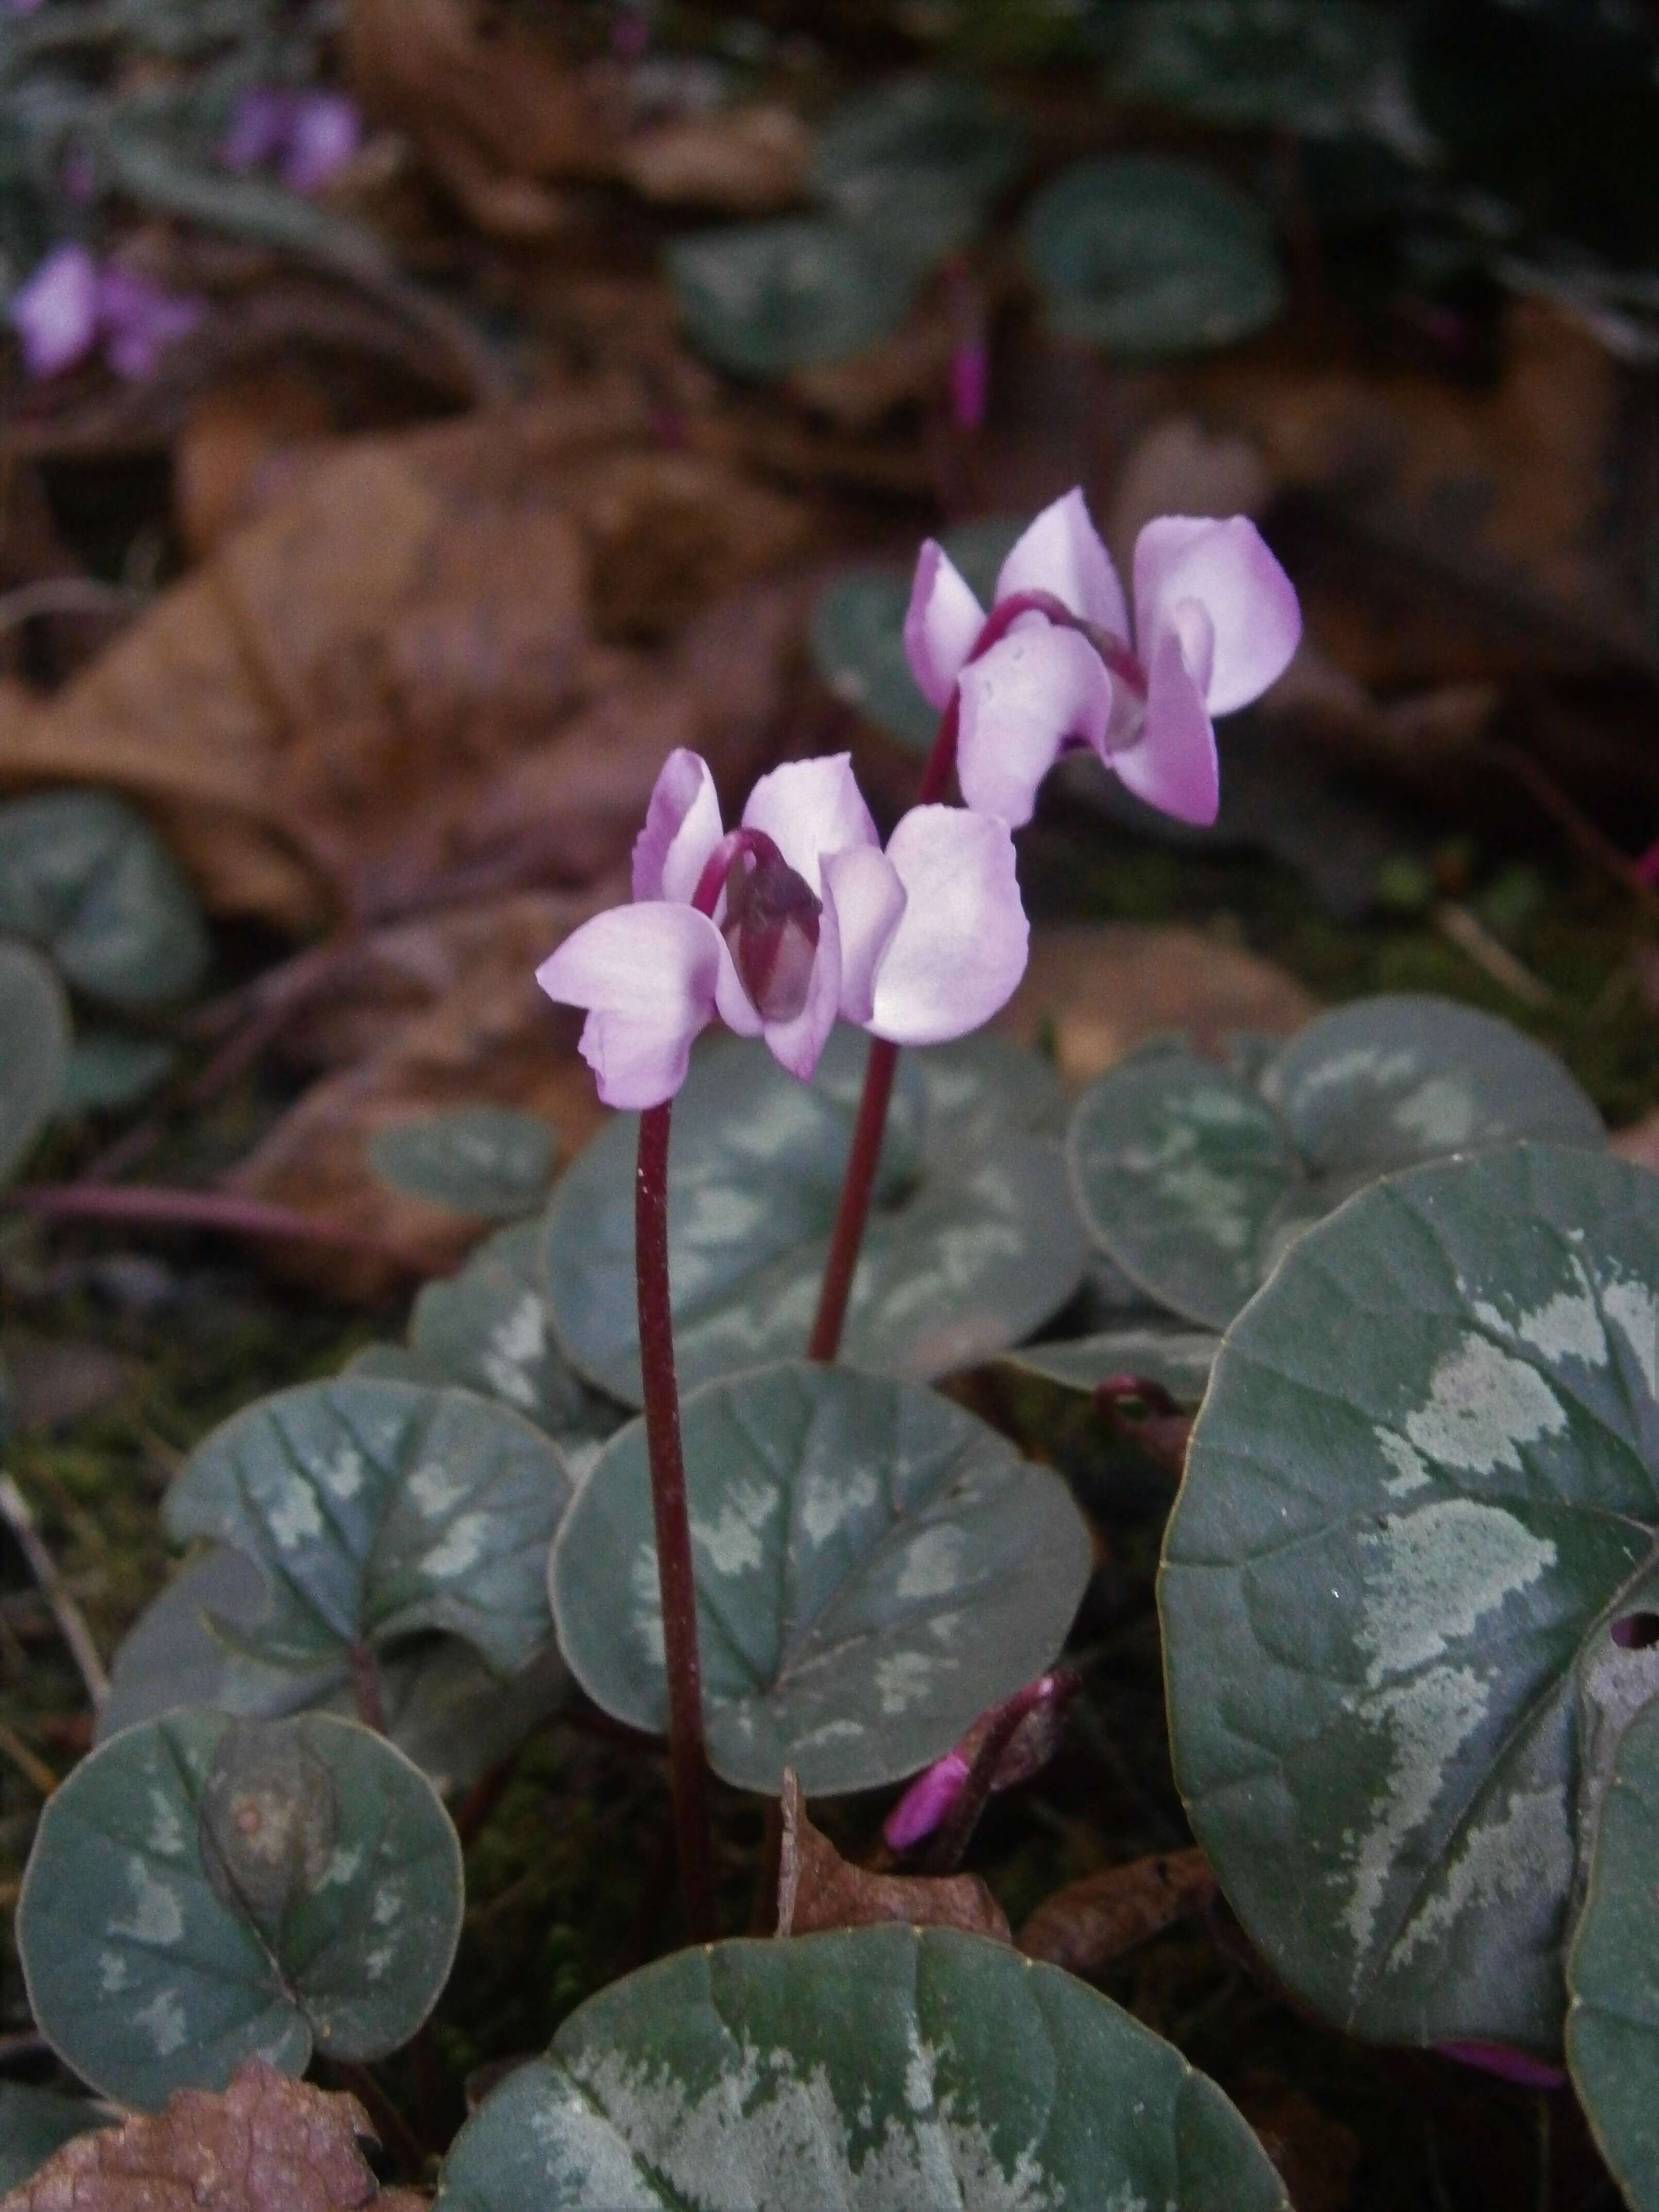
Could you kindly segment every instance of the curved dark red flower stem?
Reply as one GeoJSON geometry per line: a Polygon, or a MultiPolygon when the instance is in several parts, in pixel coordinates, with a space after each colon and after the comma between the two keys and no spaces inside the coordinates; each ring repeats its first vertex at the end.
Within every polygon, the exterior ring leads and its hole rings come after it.
{"type": "Polygon", "coordinates": [[[668,1690],[671,1784],[680,1882],[688,1934],[695,1943],[711,1941],[715,1932],[705,1741],[703,1734],[695,1580],[673,1347],[668,1255],[667,1177],[672,1109],[666,1102],[641,1114],[635,1200],[636,1285],[641,1357],[668,1690]]]}

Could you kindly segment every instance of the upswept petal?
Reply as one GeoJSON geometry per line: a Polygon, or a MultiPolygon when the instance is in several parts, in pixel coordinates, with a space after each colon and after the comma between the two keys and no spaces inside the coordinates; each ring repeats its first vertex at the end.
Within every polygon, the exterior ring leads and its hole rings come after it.
{"type": "Polygon", "coordinates": [[[875,972],[903,914],[907,902],[905,890],[890,860],[874,848],[860,847],[829,857],[824,865],[825,908],[833,908],[841,951],[840,1012],[845,1018],[863,1026],[873,1014],[875,972]]]}
{"type": "Polygon", "coordinates": [[[1218,766],[1212,726],[1201,695],[1184,657],[1180,636],[1171,629],[1157,648],[1149,673],[1149,692],[1141,734],[1134,744],[1110,755],[1109,763],[1135,797],[1178,819],[1203,826],[1213,822],[1218,808],[1218,766]]]}
{"type": "Polygon", "coordinates": [[[818,943],[813,961],[806,1001],[800,1013],[788,1022],[768,1021],[762,1027],[767,1047],[786,1070],[803,1081],[810,1081],[838,1013],[841,994],[842,962],[836,915],[833,903],[826,898],[820,918],[818,943]]]}
{"type": "Polygon", "coordinates": [[[980,1026],[1007,1002],[1025,969],[1030,931],[1018,890],[1012,836],[1004,822],[964,809],[928,805],[911,810],[896,828],[885,852],[908,896],[904,913],[876,970],[873,1016],[866,1025],[875,1034],[901,1045],[924,1045],[958,1038],[980,1026]]]}
{"type": "Polygon", "coordinates": [[[825,855],[857,846],[879,846],[878,835],[854,776],[848,753],[787,763],[769,773],[755,785],[744,811],[743,825],[770,836],[787,864],[821,896],[821,861],[825,855]]]}
{"type": "Polygon", "coordinates": [[[1180,602],[1195,599],[1208,613],[1214,632],[1213,660],[1203,701],[1212,715],[1230,714],[1257,699],[1288,665],[1300,640],[1301,614],[1294,587],[1251,522],[1243,516],[1224,520],[1168,516],[1146,523],[1137,539],[1133,564],[1137,643],[1142,660],[1150,669],[1180,602]]]}
{"type": "Polygon", "coordinates": [[[1038,787],[1067,739],[1080,739],[1103,752],[1111,717],[1113,683],[1098,655],[1082,634],[1034,617],[1025,619],[961,674],[957,764],[961,790],[969,807],[1018,827],[1030,819],[1038,787]]]}
{"type": "Polygon", "coordinates": [[[936,540],[925,541],[919,556],[902,632],[910,670],[924,697],[937,709],[944,709],[956,680],[983,626],[985,616],[975,595],[936,540]]]}
{"type": "Polygon", "coordinates": [[[537,970],[537,981],[550,999],[590,1010],[580,1047],[599,1079],[599,1096],[608,1104],[629,1109],[653,1105],[672,1096],[684,1078],[690,1042],[713,1016],[723,945],[713,922],[688,906],[667,902],[647,902],[606,910],[574,931],[537,970]]]}
{"type": "Polygon", "coordinates": [[[1128,617],[1124,594],[1113,562],[1093,526],[1081,490],[1074,489],[1040,513],[1016,543],[1006,558],[997,580],[996,597],[999,601],[1022,592],[1045,591],[1058,598],[1073,613],[1127,641],[1128,617]]]}
{"type": "Polygon", "coordinates": [[[690,902],[704,867],[724,833],[712,772],[700,756],[687,748],[678,748],[670,753],[659,771],[649,800],[645,824],[635,842],[632,859],[632,896],[636,902],[670,900],[690,902]]]}

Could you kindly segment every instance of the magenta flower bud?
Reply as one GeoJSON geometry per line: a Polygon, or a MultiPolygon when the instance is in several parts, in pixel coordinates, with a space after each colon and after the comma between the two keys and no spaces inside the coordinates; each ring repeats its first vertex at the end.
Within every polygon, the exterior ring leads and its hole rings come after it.
{"type": "Polygon", "coordinates": [[[768,839],[742,848],[734,857],[725,883],[726,911],[721,933],[746,993],[764,1020],[784,1023],[796,1019],[806,1005],[819,939],[823,903],[768,839]]]}
{"type": "Polygon", "coordinates": [[[1437,2046],[1442,2055],[1470,2068],[1486,2072],[1521,2087],[1555,2091],[1565,2087],[1569,2077],[1564,2069],[1507,2045],[1479,2040],[1446,2043],[1437,2046]]]}
{"type": "Polygon", "coordinates": [[[884,1821],[882,1832],[884,1842],[896,1854],[907,1851],[935,1831],[947,1817],[966,1784],[971,1769],[959,1751],[952,1751],[925,1770],[909,1786],[884,1821]]]}
{"type": "Polygon", "coordinates": [[[983,428],[988,406],[989,355],[982,337],[976,337],[957,345],[951,362],[951,393],[952,420],[957,429],[973,432],[983,428]]]}

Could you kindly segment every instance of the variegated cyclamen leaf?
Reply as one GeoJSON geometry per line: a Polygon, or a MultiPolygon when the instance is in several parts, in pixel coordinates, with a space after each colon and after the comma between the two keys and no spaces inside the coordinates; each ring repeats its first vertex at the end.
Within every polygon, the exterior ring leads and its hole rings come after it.
{"type": "Polygon", "coordinates": [[[1222,126],[1283,130],[1322,137],[1364,132],[1419,145],[1424,128],[1411,117],[1405,40],[1399,18],[1368,0],[1134,0],[1114,11],[1111,85],[1119,98],[1183,110],[1222,126]]]}
{"type": "MultiPolygon", "coordinates": [[[[1628,1723],[1618,1745],[1610,1788],[1602,1800],[1589,1869],[1588,1894],[1567,1963],[1571,2002],[1566,2027],[1566,2051],[1573,2081],[1601,2150],[1634,2212],[1659,2212],[1659,1683],[1647,1703],[1628,1723]]],[[[1647,1612],[1642,1632],[1650,1636],[1659,1626],[1659,1614],[1647,1612]]],[[[1647,1644],[1648,1656],[1659,1656],[1659,1645],[1647,1644]]]]}
{"type": "Polygon", "coordinates": [[[514,2073],[461,2132],[444,2166],[434,2212],[757,2212],[831,2205],[885,2212],[1289,2212],[1283,2185],[1239,2115],[1213,2084],[1128,2014],[1058,1969],[1026,1961],[1006,1945],[953,1930],[888,1925],[769,1942],[730,1942],[678,1954],[599,1993],[567,2020],[545,2057],[514,2073]]]}
{"type": "Polygon", "coordinates": [[[1546,2057],[1559,2051],[1571,1907],[1604,1771],[1597,1723],[1623,1696],[1614,1621],[1654,1606],[1659,1500],[1659,1178],[1603,1152],[1528,1144],[1429,1165],[1378,1181],[1303,1238],[1227,1333],[1191,1437],[1185,1481],[1169,1527],[1159,1584],[1174,1765],[1196,1835],[1251,1936],[1291,1987],[1346,2027],[1386,2040],[1501,2042],[1546,2057]]]}
{"type": "MultiPolygon", "coordinates": [[[[709,1383],[684,1398],[682,1413],[710,1765],[736,1785],[777,1793],[787,1765],[811,1795],[872,1787],[908,1776],[949,1750],[981,1711],[1040,1674],[1058,1655],[1091,1571],[1089,1534],[1063,1484],[963,1408],[926,1389],[840,1368],[789,1361],[709,1383]]],[[[662,1622],[644,1422],[634,1422],[605,1449],[574,1504],[551,1557],[550,1590],[561,1648],[582,1687],[614,1717],[647,1731],[666,1727],[662,1622]]]]}
{"type": "Polygon", "coordinates": [[[684,234],[669,244],[665,271],[691,343],[717,365],[742,376],[767,379],[849,358],[886,339],[905,319],[922,274],[909,250],[896,250],[880,231],[816,216],[788,216],[684,234]]]}
{"type": "Polygon", "coordinates": [[[570,1476],[558,1449],[543,1431],[502,1406],[465,1391],[351,1376],[280,1391],[232,1417],[194,1449],[163,1503],[163,1524],[175,1543],[210,1536],[232,1547],[258,1566],[269,1601],[256,1622],[216,1620],[220,1633],[264,1662],[307,1673],[336,1665],[352,1645],[380,1646],[428,1629],[461,1637],[495,1670],[507,1674],[530,1662],[549,1637],[544,1582],[546,1550],[570,1496],[570,1476]]]}
{"type": "MultiPolygon", "coordinates": [[[[1033,1127],[1054,1110],[1054,1079],[1040,1060],[1000,1038],[904,1054],[842,1348],[848,1363],[922,1380],[966,1365],[1028,1335],[1067,1302],[1081,1281],[1087,1255],[1057,1142],[1033,1127]]],[[[678,1373],[683,1387],[804,1350],[816,1307],[859,1097],[867,1040],[845,1028],[835,1032],[810,1087],[785,1073],[761,1044],[722,1040],[700,1053],[675,1103],[669,1175],[670,1260],[678,1373]]],[[[595,1387],[635,1407],[641,1402],[633,1242],[637,1123],[616,1116],[561,1179],[547,1218],[544,1261],[553,1321],[564,1352],[595,1387]]]]}
{"type": "Polygon", "coordinates": [[[488,1217],[515,1217],[534,1211],[544,1197],[555,1158],[555,1134],[544,1120],[526,1111],[491,1105],[480,1105],[384,1127],[370,1141],[369,1159],[377,1174],[402,1191],[460,1212],[488,1217]]]}
{"type": "Polygon", "coordinates": [[[59,1103],[65,1078],[70,1047],[71,1024],[66,997],[54,969],[41,956],[23,944],[0,939],[0,1035],[5,1038],[4,1066],[0,1066],[0,1185],[8,1181],[21,1164],[59,1103]]]}
{"type": "MultiPolygon", "coordinates": [[[[309,1674],[263,1662],[250,1653],[270,1598],[258,1569],[229,1547],[216,1544],[184,1568],[144,1612],[114,1656],[109,1695],[97,1717],[96,1741],[182,1706],[205,1709],[234,1717],[273,1719],[311,1709],[351,1716],[356,1709],[349,1659],[343,1650],[309,1674]],[[216,1620],[235,1624],[239,1640],[229,1644],[210,1625],[216,1620]]],[[[387,1735],[442,1793],[465,1789],[515,1750],[565,1701],[570,1679],[552,1639],[550,1621],[546,1643],[529,1664],[504,1681],[458,1638],[426,1633],[400,1643],[379,1658],[380,1684],[387,1735]]]]}
{"type": "Polygon", "coordinates": [[[1006,1355],[1008,1364],[1069,1389],[1091,1394],[1109,1379],[1122,1376],[1143,1379],[1167,1391],[1178,1407],[1191,1410],[1200,1403],[1221,1339],[1212,1333],[1183,1328],[1179,1322],[1150,1321],[1079,1339],[1031,1345],[1006,1355]]]}
{"type": "Polygon", "coordinates": [[[1597,1109],[1555,1056],[1495,1017],[1437,998],[1402,994],[1362,1000],[1318,1018],[1273,1055],[1220,1064],[1168,1046],[1145,1051],[1103,1076],[1077,1103],[1067,1138],[1068,1160],[1077,1199],[1095,1242],[1158,1304],[1214,1330],[1223,1328],[1261,1284],[1293,1238],[1378,1174],[1454,1152],[1527,1137],[1599,1147],[1606,1138],[1597,1109]]]}
{"type": "Polygon", "coordinates": [[[154,2110],[178,2087],[221,2087],[253,2055],[297,2075],[314,2049],[346,2059],[379,2057],[411,2037],[443,1989],[459,1938],[463,1901],[460,1844],[427,1779],[383,1738],[352,1722],[319,1714],[267,1723],[182,1711],[125,1731],[92,1753],[57,1790],[42,1812],[17,1911],[17,1938],[34,2020],[66,2063],[105,2095],[154,2110]]]}

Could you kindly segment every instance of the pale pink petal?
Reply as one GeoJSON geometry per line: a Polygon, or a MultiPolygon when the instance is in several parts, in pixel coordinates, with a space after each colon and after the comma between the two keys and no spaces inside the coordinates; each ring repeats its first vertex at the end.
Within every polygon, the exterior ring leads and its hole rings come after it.
{"type": "Polygon", "coordinates": [[[743,824],[772,837],[788,866],[799,873],[814,893],[821,896],[821,862],[823,856],[856,846],[878,846],[878,836],[853,774],[849,754],[840,755],[784,764],[757,781],[744,810],[743,824]]]}
{"type": "Polygon", "coordinates": [[[120,265],[111,265],[99,276],[98,310],[108,364],[118,374],[130,380],[143,380],[153,373],[163,353],[194,329],[208,311],[204,299],[167,293],[120,265]]]}
{"type": "Polygon", "coordinates": [[[1132,793],[1145,802],[1184,822],[1205,826],[1214,821],[1218,807],[1218,770],[1212,724],[1184,657],[1180,637],[1171,629],[1158,648],[1150,672],[1149,695],[1140,736],[1132,746],[1110,753],[1108,763],[1132,793]]]}
{"type": "Polygon", "coordinates": [[[841,951],[841,1014],[861,1026],[873,1016],[875,971],[904,912],[906,893],[890,861],[875,848],[860,847],[829,857],[823,866],[825,908],[833,908],[841,951]]]}
{"type": "Polygon", "coordinates": [[[362,122],[356,104],[344,94],[325,92],[299,95],[294,104],[281,169],[282,182],[291,191],[304,194],[317,190],[356,157],[362,142],[362,122]]]}
{"type": "Polygon", "coordinates": [[[690,1042],[713,1016],[723,945],[713,922],[685,904],[650,901],[609,909],[574,931],[537,971],[537,981],[550,999],[590,1010],[580,1048],[599,1078],[599,1096],[608,1104],[622,1108],[647,1108],[672,1097],[684,1077],[690,1042]]]}
{"type": "Polygon", "coordinates": [[[1212,716],[1231,713],[1258,698],[1288,665],[1301,636],[1301,615],[1294,587],[1249,520],[1164,517],[1146,524],[1137,539],[1133,562],[1137,641],[1143,661],[1150,666],[1182,601],[1194,600],[1204,607],[1214,629],[1213,661],[1203,697],[1212,716]]]}
{"type": "Polygon", "coordinates": [[[919,556],[902,632],[910,670],[924,697],[937,709],[944,709],[956,679],[984,627],[985,615],[975,595],[936,540],[925,541],[919,556]]]}
{"type": "Polygon", "coordinates": [[[1025,970],[1030,932],[1019,894],[1012,836],[1006,823],[966,809],[927,805],[912,810],[900,821],[885,850],[908,897],[904,913],[876,969],[873,1016],[866,1025],[881,1037],[902,1045],[924,1045],[955,1039],[981,1026],[1007,1001],[1025,970]]]}
{"type": "Polygon", "coordinates": [[[1080,489],[1073,489],[1043,510],[1028,527],[1006,556],[998,578],[995,598],[1000,601],[1023,592],[1043,591],[1059,599],[1071,612],[1127,641],[1129,620],[1124,594],[1114,565],[1091,520],[1080,489]]]}
{"type": "Polygon", "coordinates": [[[716,1009],[722,1021],[737,1034],[749,1038],[761,1036],[763,1022],[744,986],[729,949],[722,939],[720,964],[716,987],[716,1009]]]}
{"type": "Polygon", "coordinates": [[[786,1069],[802,1081],[810,1081],[838,1013],[841,993],[841,956],[836,918],[834,905],[826,900],[819,921],[819,937],[805,1006],[799,1014],[788,1022],[764,1021],[762,1030],[768,1048],[786,1069]]]}
{"type": "Polygon", "coordinates": [[[722,836],[722,825],[719,801],[711,772],[700,755],[682,747],[670,753],[659,771],[647,807],[646,822],[632,851],[632,896],[636,902],[663,899],[690,902],[705,866],[722,836]]]}
{"type": "Polygon", "coordinates": [[[882,1835],[890,1850],[898,1853],[908,1850],[939,1827],[956,1803],[969,1778],[969,1767],[959,1752],[953,1749],[915,1779],[883,1823],[882,1835]]]}
{"type": "Polygon", "coordinates": [[[86,248],[67,244],[49,253],[11,298],[8,315],[18,335],[26,368],[32,377],[45,378],[58,374],[83,357],[95,340],[97,325],[99,279],[96,264],[86,248]]]}
{"type": "Polygon", "coordinates": [[[1080,741],[1103,750],[1111,719],[1113,683],[1098,655],[1081,634],[1034,616],[1023,621],[961,674],[957,768],[963,796],[970,808],[1019,827],[1031,818],[1038,787],[1066,741],[1080,741]]]}

